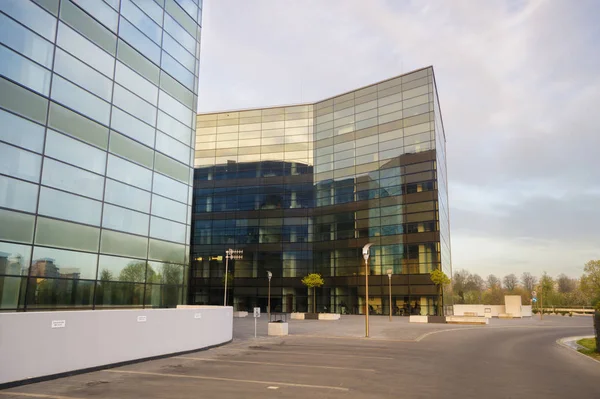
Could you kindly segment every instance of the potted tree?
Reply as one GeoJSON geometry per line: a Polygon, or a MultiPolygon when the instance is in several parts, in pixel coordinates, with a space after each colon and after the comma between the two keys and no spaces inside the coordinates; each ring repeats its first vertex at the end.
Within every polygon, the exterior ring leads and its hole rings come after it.
{"type": "Polygon", "coordinates": [[[450,284],[451,280],[441,269],[437,269],[430,272],[430,277],[432,282],[436,285],[438,293],[437,310],[437,316],[428,316],[428,323],[446,323],[445,317],[442,313],[443,286],[450,284]]]}
{"type": "Polygon", "coordinates": [[[325,283],[321,275],[317,273],[311,273],[306,276],[301,280],[304,285],[308,288],[312,288],[313,294],[313,313],[307,313],[305,316],[306,319],[318,319],[318,315],[316,309],[316,288],[321,286],[325,283]]]}

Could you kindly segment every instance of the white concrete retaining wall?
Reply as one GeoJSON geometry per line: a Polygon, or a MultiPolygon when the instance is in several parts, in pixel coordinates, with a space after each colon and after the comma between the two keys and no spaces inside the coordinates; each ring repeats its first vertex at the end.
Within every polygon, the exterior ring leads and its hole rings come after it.
{"type": "Polygon", "coordinates": [[[338,320],[342,317],[341,316],[340,314],[328,313],[321,313],[318,315],[318,319],[321,320],[338,320]]]}
{"type": "Polygon", "coordinates": [[[304,320],[305,318],[305,314],[303,313],[291,313],[290,318],[293,319],[300,320],[304,320]]]}
{"type": "Polygon", "coordinates": [[[428,316],[412,315],[411,315],[409,319],[409,322],[412,323],[428,323],[428,316]]]}
{"type": "Polygon", "coordinates": [[[532,306],[530,305],[522,305],[521,310],[521,316],[524,317],[532,317],[533,315],[532,310],[532,306]]]}
{"type": "Polygon", "coordinates": [[[227,342],[232,339],[232,307],[221,307],[202,306],[178,309],[116,310],[38,312],[22,313],[0,313],[0,384],[146,358],[199,349],[227,342]]]}
{"type": "Polygon", "coordinates": [[[478,317],[482,317],[486,315],[485,310],[486,308],[491,310],[491,317],[498,317],[498,315],[505,312],[505,305],[486,305],[476,304],[472,305],[460,304],[453,305],[454,315],[457,316],[463,316],[467,313],[476,313],[478,317]]]}
{"type": "Polygon", "coordinates": [[[506,308],[505,313],[510,314],[516,318],[522,318],[522,299],[520,295],[505,295],[505,304],[506,308]]]}

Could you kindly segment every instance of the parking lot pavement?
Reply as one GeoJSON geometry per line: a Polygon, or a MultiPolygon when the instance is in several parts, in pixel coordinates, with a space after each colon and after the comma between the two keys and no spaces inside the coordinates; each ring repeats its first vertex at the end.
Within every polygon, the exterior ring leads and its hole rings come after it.
{"type": "Polygon", "coordinates": [[[600,373],[575,354],[555,344],[557,337],[591,332],[591,319],[550,317],[541,322],[532,319],[508,321],[496,319],[488,326],[415,325],[399,318],[390,323],[386,318],[371,318],[372,339],[361,338],[364,319],[354,315],[335,322],[317,321],[293,321],[290,325],[291,336],[285,337],[266,337],[266,320],[262,319],[258,338],[254,338],[254,320],[237,318],[234,323],[234,342],[218,348],[22,386],[0,391],[0,397],[63,399],[96,398],[306,398],[326,398],[459,397],[463,398],[498,397],[562,398],[569,392],[577,393],[578,398],[599,398],[600,393],[596,388],[600,373]]]}

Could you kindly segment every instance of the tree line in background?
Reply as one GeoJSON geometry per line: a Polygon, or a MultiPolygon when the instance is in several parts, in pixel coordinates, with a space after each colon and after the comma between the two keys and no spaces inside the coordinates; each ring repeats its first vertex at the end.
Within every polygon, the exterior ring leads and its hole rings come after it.
{"type": "Polygon", "coordinates": [[[600,260],[591,260],[585,264],[583,276],[576,278],[571,278],[564,274],[553,277],[544,272],[543,276],[537,277],[528,272],[524,272],[520,277],[514,274],[509,274],[501,278],[491,274],[484,279],[480,275],[472,273],[466,270],[455,271],[452,280],[453,295],[455,304],[478,304],[499,305],[504,304],[504,295],[521,295],[523,304],[530,304],[532,297],[532,291],[538,292],[538,296],[543,295],[544,307],[559,306],[593,306],[600,303],[600,260]]]}

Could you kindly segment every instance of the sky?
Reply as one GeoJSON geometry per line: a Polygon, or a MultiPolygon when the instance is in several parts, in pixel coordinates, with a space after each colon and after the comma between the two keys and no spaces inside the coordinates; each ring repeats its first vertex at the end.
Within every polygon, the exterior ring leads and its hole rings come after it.
{"type": "Polygon", "coordinates": [[[600,23],[600,2],[592,0],[424,1],[368,0],[204,0],[199,91],[199,112],[205,112],[313,102],[433,64],[446,133],[452,258],[453,270],[465,269],[483,276],[516,273],[580,276],[586,261],[600,258],[600,23]]]}

